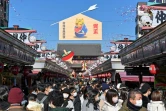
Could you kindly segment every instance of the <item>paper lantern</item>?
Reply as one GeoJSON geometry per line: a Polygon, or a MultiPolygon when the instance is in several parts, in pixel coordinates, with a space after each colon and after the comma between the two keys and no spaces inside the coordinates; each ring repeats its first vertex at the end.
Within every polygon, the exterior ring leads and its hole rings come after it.
{"type": "Polygon", "coordinates": [[[149,69],[150,73],[154,75],[158,73],[159,69],[155,64],[151,64],[149,67],[149,69]]]}
{"type": "Polygon", "coordinates": [[[107,75],[107,77],[111,77],[112,76],[109,72],[107,75]]]}
{"type": "Polygon", "coordinates": [[[13,66],[12,68],[12,72],[15,76],[16,75],[19,73],[19,67],[17,66],[13,66]]]}
{"type": "Polygon", "coordinates": [[[0,63],[0,73],[3,72],[4,66],[4,64],[2,63],[0,63]]]}

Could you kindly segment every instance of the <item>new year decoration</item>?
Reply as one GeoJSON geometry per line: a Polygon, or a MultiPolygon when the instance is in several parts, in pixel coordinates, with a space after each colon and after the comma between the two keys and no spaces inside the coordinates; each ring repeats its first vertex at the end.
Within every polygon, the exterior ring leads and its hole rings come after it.
{"type": "Polygon", "coordinates": [[[74,54],[74,52],[70,51],[66,52],[68,51],[64,50],[64,55],[63,53],[62,60],[65,61],[66,61],[72,64],[73,64],[73,61],[72,61],[74,54]]]}

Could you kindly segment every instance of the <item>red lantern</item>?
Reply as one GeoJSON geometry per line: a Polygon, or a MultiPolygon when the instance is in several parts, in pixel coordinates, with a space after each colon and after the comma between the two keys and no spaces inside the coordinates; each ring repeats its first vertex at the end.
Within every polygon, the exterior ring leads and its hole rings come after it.
{"type": "Polygon", "coordinates": [[[150,73],[154,75],[158,73],[159,69],[155,64],[151,64],[149,67],[149,69],[150,73]]]}
{"type": "Polygon", "coordinates": [[[4,68],[4,64],[2,63],[0,63],[0,74],[2,72],[4,68]]]}
{"type": "Polygon", "coordinates": [[[106,75],[109,77],[111,77],[111,74],[109,73],[106,75]]]}
{"type": "Polygon", "coordinates": [[[15,76],[16,75],[19,73],[19,67],[17,66],[13,66],[12,68],[12,72],[15,76]]]}
{"type": "Polygon", "coordinates": [[[24,76],[27,76],[29,73],[29,69],[25,68],[23,71],[24,76]]]}

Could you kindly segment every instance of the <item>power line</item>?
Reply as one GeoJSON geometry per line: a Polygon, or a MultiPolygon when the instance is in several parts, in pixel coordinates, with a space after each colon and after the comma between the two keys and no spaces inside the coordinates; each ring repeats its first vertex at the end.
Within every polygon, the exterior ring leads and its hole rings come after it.
{"type": "MultiPolygon", "coordinates": [[[[31,20],[44,21],[51,22],[55,22],[55,20],[49,20],[36,18],[26,18],[14,17],[10,17],[13,19],[22,19],[31,20]]],[[[127,22],[133,22],[134,20],[105,20],[100,22],[115,22],[116,21],[116,22],[120,21],[127,22]]]]}

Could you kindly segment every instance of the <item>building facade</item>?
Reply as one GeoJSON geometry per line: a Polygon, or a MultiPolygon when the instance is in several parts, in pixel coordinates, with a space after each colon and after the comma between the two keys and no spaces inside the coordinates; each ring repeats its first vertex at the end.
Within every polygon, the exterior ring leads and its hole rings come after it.
{"type": "Polygon", "coordinates": [[[9,1],[7,0],[0,0],[0,27],[8,27],[9,17],[9,1]]]}

